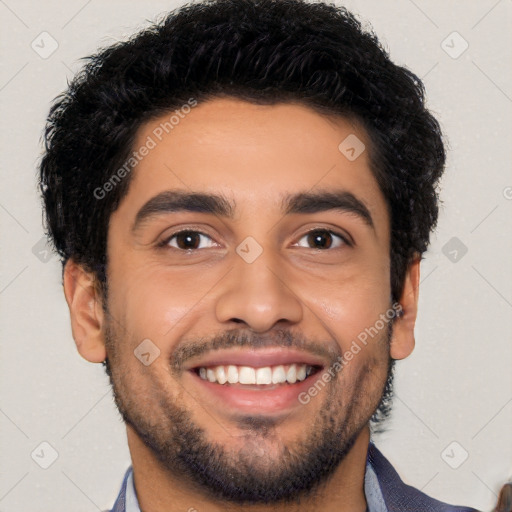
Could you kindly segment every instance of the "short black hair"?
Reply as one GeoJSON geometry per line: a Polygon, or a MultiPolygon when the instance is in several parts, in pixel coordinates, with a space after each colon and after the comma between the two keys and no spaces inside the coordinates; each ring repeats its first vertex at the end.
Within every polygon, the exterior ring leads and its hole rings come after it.
{"type": "Polygon", "coordinates": [[[198,102],[218,97],[232,97],[258,104],[272,105],[285,102],[298,102],[326,115],[340,116],[358,121],[369,135],[371,168],[386,199],[391,219],[391,288],[393,301],[401,296],[408,263],[426,251],[438,214],[437,185],[445,165],[445,152],[439,124],[426,107],[423,83],[412,71],[393,63],[375,35],[343,7],[324,3],[311,3],[301,0],[208,0],[182,6],[126,41],[112,45],[86,58],[86,64],[51,107],[44,135],[45,148],[40,167],[40,186],[45,207],[47,232],[64,264],[70,257],[95,275],[103,286],[107,280],[107,236],[110,217],[126,194],[133,173],[129,173],[100,200],[95,193],[130,159],[137,130],[148,121],[179,108],[193,98],[198,102]]]}

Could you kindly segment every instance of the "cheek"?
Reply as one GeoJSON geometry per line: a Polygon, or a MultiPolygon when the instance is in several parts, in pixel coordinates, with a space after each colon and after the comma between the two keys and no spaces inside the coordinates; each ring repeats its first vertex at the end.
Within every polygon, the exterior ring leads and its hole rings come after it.
{"type": "Polygon", "coordinates": [[[358,276],[337,281],[332,279],[329,284],[322,287],[322,293],[309,298],[311,309],[318,317],[324,321],[329,328],[336,336],[338,342],[343,350],[350,346],[352,342],[377,324],[377,330],[382,331],[382,321],[378,320],[390,307],[389,292],[389,278],[381,276],[370,276],[362,274],[358,276]]]}
{"type": "Polygon", "coordinates": [[[162,266],[145,262],[138,265],[127,265],[109,280],[112,292],[109,300],[114,318],[118,318],[130,337],[139,342],[149,337],[163,352],[170,352],[169,340],[178,337],[192,318],[203,314],[208,302],[206,295],[216,281],[205,272],[199,279],[196,271],[181,270],[177,272],[162,270],[162,266]]]}

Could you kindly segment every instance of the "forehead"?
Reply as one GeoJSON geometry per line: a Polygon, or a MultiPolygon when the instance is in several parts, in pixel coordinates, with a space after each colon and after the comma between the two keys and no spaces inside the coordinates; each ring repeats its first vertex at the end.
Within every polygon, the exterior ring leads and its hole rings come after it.
{"type": "Polygon", "coordinates": [[[121,206],[137,210],[150,198],[165,190],[221,194],[232,202],[238,214],[244,211],[256,214],[263,209],[280,208],[284,196],[318,190],[346,190],[362,200],[379,223],[388,224],[387,210],[384,198],[370,169],[369,152],[371,142],[362,128],[350,120],[339,117],[326,117],[306,106],[298,104],[257,105],[236,99],[225,98],[209,100],[182,111],[178,117],[171,112],[149,122],[140,128],[132,150],[138,151],[145,146],[150,148],[133,169],[129,191],[121,206]]]}

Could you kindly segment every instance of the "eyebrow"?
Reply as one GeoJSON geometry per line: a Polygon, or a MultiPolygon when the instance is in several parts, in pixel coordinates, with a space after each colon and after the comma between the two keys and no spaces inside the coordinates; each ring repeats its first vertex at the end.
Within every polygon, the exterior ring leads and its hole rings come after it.
{"type": "Polygon", "coordinates": [[[132,232],[136,231],[140,225],[154,217],[169,213],[173,213],[183,211],[204,213],[229,218],[233,218],[234,214],[234,206],[223,196],[214,194],[196,193],[192,193],[180,191],[164,191],[146,202],[138,212],[132,227],[132,232]]]}
{"type": "MultiPolygon", "coordinates": [[[[183,212],[193,212],[204,213],[230,219],[234,218],[235,205],[222,195],[206,193],[199,193],[169,190],[161,193],[147,201],[137,213],[132,228],[133,233],[144,223],[155,217],[170,213],[183,212]]],[[[359,199],[350,192],[341,190],[339,191],[330,191],[308,192],[288,195],[283,198],[281,206],[284,215],[297,214],[309,214],[335,210],[355,214],[370,227],[374,229],[373,219],[367,206],[359,199]]]]}
{"type": "Polygon", "coordinates": [[[350,213],[356,215],[370,227],[374,230],[374,222],[369,210],[362,200],[358,199],[354,194],[344,190],[325,191],[301,193],[287,196],[283,199],[283,209],[286,214],[309,214],[333,210],[350,213]]]}

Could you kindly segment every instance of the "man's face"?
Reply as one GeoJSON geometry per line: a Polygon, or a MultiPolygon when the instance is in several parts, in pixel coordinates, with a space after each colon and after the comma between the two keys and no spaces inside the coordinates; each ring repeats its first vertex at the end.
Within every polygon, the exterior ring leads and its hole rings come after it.
{"type": "Polygon", "coordinates": [[[157,143],[136,167],[128,193],[110,219],[108,242],[108,313],[105,319],[107,350],[117,404],[129,426],[170,473],[218,497],[233,501],[266,502],[288,499],[315,486],[335,470],[379,404],[385,384],[390,360],[390,321],[381,328],[348,361],[343,358],[354,342],[390,308],[389,216],[384,198],[369,168],[369,141],[364,132],[344,119],[331,121],[302,105],[259,106],[232,99],[217,99],[197,105],[159,142],[154,131],[168,116],[150,122],[139,131],[133,150],[141,148],[151,138],[157,143]],[[337,148],[352,133],[368,148],[355,161],[337,148]],[[332,377],[319,382],[330,368],[332,377]],[[263,384],[236,383],[257,380],[263,384]]]}

